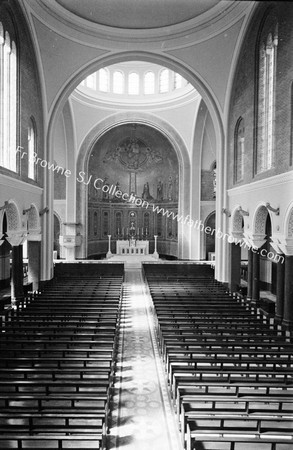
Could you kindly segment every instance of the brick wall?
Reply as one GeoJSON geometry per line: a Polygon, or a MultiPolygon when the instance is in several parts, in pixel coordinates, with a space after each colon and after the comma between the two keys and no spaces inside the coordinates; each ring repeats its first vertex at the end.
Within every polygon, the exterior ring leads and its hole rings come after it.
{"type": "Polygon", "coordinates": [[[202,170],[201,173],[201,200],[204,201],[211,201],[215,200],[214,191],[214,185],[213,183],[215,178],[212,170],[206,171],[208,170],[202,170]]]}
{"type": "MultiPolygon", "coordinates": [[[[30,31],[17,0],[3,0],[0,5],[0,19],[4,27],[16,41],[18,58],[18,85],[19,89],[18,102],[18,114],[19,122],[17,140],[17,145],[23,147],[22,152],[28,152],[28,128],[31,116],[33,117],[36,125],[37,139],[36,145],[38,156],[43,158],[43,144],[44,140],[43,135],[43,120],[41,92],[37,65],[33,43],[30,37],[30,31]]],[[[37,183],[28,179],[27,174],[27,165],[28,167],[27,154],[21,160],[19,157],[18,168],[18,173],[12,172],[0,167],[0,173],[4,173],[12,177],[21,179],[24,181],[42,186],[43,182],[42,168],[38,170],[38,178],[37,183]]]]}
{"type": "Polygon", "coordinates": [[[260,3],[247,32],[241,48],[238,62],[234,77],[230,107],[228,135],[228,188],[233,187],[234,155],[234,135],[236,123],[240,116],[244,118],[245,126],[244,179],[238,184],[247,184],[252,181],[268,177],[292,170],[290,163],[291,142],[291,87],[293,80],[293,4],[289,2],[264,2],[260,3]],[[278,33],[276,84],[275,117],[275,148],[273,158],[273,167],[269,170],[260,174],[254,174],[254,166],[256,122],[255,100],[257,92],[256,81],[256,73],[258,57],[257,45],[258,37],[263,21],[267,14],[276,14],[279,26],[278,33]]]}

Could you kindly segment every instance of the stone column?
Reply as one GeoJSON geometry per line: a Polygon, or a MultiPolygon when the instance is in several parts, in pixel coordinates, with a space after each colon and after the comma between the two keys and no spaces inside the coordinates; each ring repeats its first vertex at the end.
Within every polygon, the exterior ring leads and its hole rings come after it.
{"type": "Polygon", "coordinates": [[[108,235],[108,251],[106,257],[109,258],[112,256],[111,247],[111,235],[108,235]]]}
{"type": "Polygon", "coordinates": [[[286,255],[285,259],[284,290],[284,305],[283,324],[288,327],[293,328],[293,255],[286,255]]]}
{"type": "Polygon", "coordinates": [[[23,282],[23,255],[22,257],[23,248],[21,244],[16,246],[12,246],[12,260],[11,283],[11,299],[12,307],[16,307],[18,303],[24,299],[23,282]]]}
{"type": "Polygon", "coordinates": [[[154,258],[159,259],[159,255],[157,251],[157,240],[158,236],[156,235],[154,235],[154,241],[155,239],[154,246],[154,252],[153,254],[154,258]]]}
{"type": "Polygon", "coordinates": [[[73,223],[63,223],[63,234],[59,236],[60,247],[63,247],[63,252],[65,255],[65,259],[71,261],[75,260],[76,256],[76,247],[79,247],[81,245],[80,224],[75,222],[73,223]]]}
{"type": "Polygon", "coordinates": [[[0,289],[3,289],[10,286],[10,251],[11,247],[3,237],[1,240],[0,238],[0,289]]]}
{"type": "Polygon", "coordinates": [[[247,297],[250,301],[252,299],[252,295],[253,277],[253,253],[251,249],[248,249],[248,257],[247,276],[247,297]]]}
{"type": "Polygon", "coordinates": [[[276,321],[281,322],[283,318],[284,310],[284,292],[285,270],[285,257],[281,254],[280,257],[283,256],[284,260],[281,259],[277,264],[277,276],[276,297],[276,321]]]}
{"type": "Polygon", "coordinates": [[[260,295],[260,259],[258,251],[258,249],[254,249],[253,254],[253,272],[252,293],[252,301],[256,303],[257,302],[259,301],[260,295]]]}
{"type": "Polygon", "coordinates": [[[241,259],[241,247],[235,243],[231,243],[230,246],[230,271],[229,288],[231,292],[235,292],[237,291],[240,284],[241,259]]]}

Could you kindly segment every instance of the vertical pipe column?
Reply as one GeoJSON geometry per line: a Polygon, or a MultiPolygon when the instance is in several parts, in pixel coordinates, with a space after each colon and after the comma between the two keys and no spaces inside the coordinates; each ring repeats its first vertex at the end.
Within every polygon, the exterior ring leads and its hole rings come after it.
{"type": "Polygon", "coordinates": [[[28,281],[33,284],[33,291],[34,291],[38,290],[40,278],[40,272],[41,250],[41,242],[39,241],[28,241],[28,281]]]}
{"type": "Polygon", "coordinates": [[[251,252],[253,253],[253,273],[252,292],[252,301],[255,302],[255,303],[259,301],[260,287],[260,279],[259,281],[260,275],[260,259],[258,251],[254,250],[256,251],[251,252]]]}
{"type": "Polygon", "coordinates": [[[281,322],[283,318],[284,310],[284,293],[285,271],[285,258],[284,261],[280,260],[277,264],[277,276],[276,297],[276,321],[281,322]]]}
{"type": "Polygon", "coordinates": [[[290,256],[286,255],[285,260],[285,269],[284,292],[284,307],[283,324],[289,327],[293,327],[293,257],[291,254],[290,256]]]}
{"type": "Polygon", "coordinates": [[[18,303],[24,299],[23,282],[23,248],[21,244],[16,246],[12,246],[12,261],[11,284],[11,302],[13,307],[16,307],[18,303]]]}
{"type": "Polygon", "coordinates": [[[240,281],[241,261],[241,247],[235,243],[231,243],[230,246],[230,272],[229,287],[231,292],[236,292],[238,289],[240,285],[240,281]]]}
{"type": "Polygon", "coordinates": [[[248,252],[248,263],[247,282],[247,297],[250,301],[252,299],[252,295],[253,277],[253,253],[251,249],[249,249],[248,252]]]}

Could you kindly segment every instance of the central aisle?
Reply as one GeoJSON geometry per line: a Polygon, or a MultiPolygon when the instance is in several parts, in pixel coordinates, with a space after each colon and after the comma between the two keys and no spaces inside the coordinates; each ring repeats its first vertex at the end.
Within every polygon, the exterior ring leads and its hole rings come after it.
{"type": "Polygon", "coordinates": [[[146,286],[142,278],[141,269],[128,269],[125,273],[122,316],[120,338],[120,345],[118,351],[117,376],[115,386],[112,425],[110,433],[110,448],[129,450],[181,450],[180,441],[174,414],[170,404],[163,367],[159,354],[155,337],[154,322],[150,307],[151,305],[146,286]]]}

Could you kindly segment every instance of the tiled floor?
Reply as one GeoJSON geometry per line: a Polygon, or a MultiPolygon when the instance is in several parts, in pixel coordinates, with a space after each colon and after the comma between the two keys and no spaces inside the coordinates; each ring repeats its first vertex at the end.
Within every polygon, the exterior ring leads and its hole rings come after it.
{"type": "Polygon", "coordinates": [[[117,381],[115,385],[114,409],[110,438],[110,448],[129,450],[181,450],[179,435],[173,411],[170,404],[162,363],[159,357],[158,350],[155,338],[155,333],[150,301],[139,269],[126,269],[126,277],[124,291],[123,315],[117,374],[117,381]]]}

